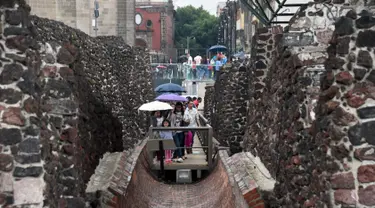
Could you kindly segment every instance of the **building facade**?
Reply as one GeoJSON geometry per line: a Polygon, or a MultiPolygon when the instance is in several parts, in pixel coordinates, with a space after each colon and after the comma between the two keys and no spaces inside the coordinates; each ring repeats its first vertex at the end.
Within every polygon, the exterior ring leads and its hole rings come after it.
{"type": "Polygon", "coordinates": [[[92,36],[98,35],[99,36],[107,36],[111,35],[123,37],[127,44],[134,45],[135,41],[135,0],[96,0],[99,4],[99,16],[97,19],[97,32],[96,34],[93,26],[94,16],[94,0],[88,1],[90,0],[25,0],[30,5],[32,9],[31,13],[37,15],[37,16],[60,21],[67,25],[80,30],[92,36]]]}
{"type": "Polygon", "coordinates": [[[161,0],[151,1],[153,0],[137,0],[136,5],[135,21],[136,35],[136,45],[148,47],[153,57],[152,62],[168,62],[170,58],[175,59],[176,57],[176,50],[174,46],[174,8],[172,0],[163,1],[161,0]]]}

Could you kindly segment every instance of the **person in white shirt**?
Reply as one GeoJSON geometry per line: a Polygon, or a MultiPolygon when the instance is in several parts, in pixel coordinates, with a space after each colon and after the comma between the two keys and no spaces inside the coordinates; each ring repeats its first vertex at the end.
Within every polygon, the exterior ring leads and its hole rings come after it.
{"type": "Polygon", "coordinates": [[[199,55],[198,55],[194,58],[194,62],[195,61],[197,66],[201,64],[202,57],[199,55]]]}
{"type": "MultiPolygon", "coordinates": [[[[197,127],[198,125],[197,118],[198,120],[198,112],[196,108],[193,108],[194,103],[191,100],[188,104],[188,108],[185,110],[184,115],[184,120],[186,123],[190,123],[188,125],[188,127],[197,127]]],[[[191,131],[193,135],[193,144],[194,142],[195,131],[191,131]]]]}
{"type": "Polygon", "coordinates": [[[193,60],[193,59],[190,54],[187,54],[188,60],[187,64],[191,66],[189,67],[191,67],[193,60]]]}
{"type": "Polygon", "coordinates": [[[201,65],[202,59],[203,58],[199,55],[197,55],[194,59],[194,60],[196,64],[197,74],[199,79],[201,80],[203,77],[204,70],[201,65]]]}

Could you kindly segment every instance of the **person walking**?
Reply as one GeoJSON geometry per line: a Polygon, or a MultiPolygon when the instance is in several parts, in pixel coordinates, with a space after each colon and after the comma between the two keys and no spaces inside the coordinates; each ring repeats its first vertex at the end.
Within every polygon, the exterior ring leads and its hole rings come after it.
{"type": "MultiPolygon", "coordinates": [[[[185,110],[184,115],[184,121],[188,123],[188,127],[197,127],[198,125],[198,121],[197,123],[198,117],[198,112],[196,108],[193,108],[194,103],[191,100],[188,104],[188,108],[185,110]]],[[[194,141],[195,131],[191,131],[193,140],[192,144],[194,141]]]]}
{"type": "MultiPolygon", "coordinates": [[[[174,153],[174,159],[175,157],[177,162],[182,162],[185,155],[185,147],[184,149],[185,141],[185,136],[183,131],[175,131],[173,135],[173,139],[177,148],[174,153]]],[[[174,110],[171,116],[171,125],[174,127],[183,127],[184,125],[184,121],[183,119],[184,115],[183,106],[181,102],[177,102],[175,106],[174,110]]]]}
{"type": "Polygon", "coordinates": [[[214,78],[214,80],[216,80],[218,75],[218,73],[220,69],[220,68],[222,65],[221,59],[222,58],[218,57],[215,63],[214,78]]]}

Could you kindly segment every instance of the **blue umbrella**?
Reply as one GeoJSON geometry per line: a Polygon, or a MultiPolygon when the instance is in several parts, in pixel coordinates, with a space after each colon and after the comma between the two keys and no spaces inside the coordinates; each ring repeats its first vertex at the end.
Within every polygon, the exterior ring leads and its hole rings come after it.
{"type": "Polygon", "coordinates": [[[211,47],[210,46],[209,51],[219,51],[217,52],[222,51],[226,51],[227,49],[225,46],[221,45],[215,45],[211,47]]]}
{"type": "Polygon", "coordinates": [[[162,93],[166,92],[170,92],[174,93],[175,92],[177,93],[182,92],[186,92],[183,87],[182,87],[179,85],[172,83],[167,83],[165,84],[159,85],[159,86],[155,88],[155,92],[162,93]]]}

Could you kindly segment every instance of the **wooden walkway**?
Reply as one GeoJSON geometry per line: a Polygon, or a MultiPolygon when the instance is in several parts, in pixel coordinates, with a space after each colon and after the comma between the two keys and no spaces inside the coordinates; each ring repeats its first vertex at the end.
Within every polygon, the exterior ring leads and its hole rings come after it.
{"type": "MultiPolygon", "coordinates": [[[[184,153],[187,158],[182,163],[174,162],[170,164],[164,164],[164,169],[167,170],[189,169],[196,170],[207,170],[209,169],[208,164],[206,160],[206,155],[202,148],[193,148],[193,150],[192,154],[188,154],[184,153]]],[[[197,134],[195,134],[193,147],[200,147],[202,146],[200,141],[198,138],[197,134]]],[[[154,159],[153,163],[154,167],[154,169],[159,170],[160,170],[160,162],[154,159]]]]}

